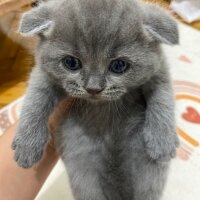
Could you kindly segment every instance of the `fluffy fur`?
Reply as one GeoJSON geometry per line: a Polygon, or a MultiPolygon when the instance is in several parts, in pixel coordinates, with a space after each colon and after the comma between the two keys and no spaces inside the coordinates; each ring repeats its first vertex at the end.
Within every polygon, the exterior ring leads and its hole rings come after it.
{"type": "Polygon", "coordinates": [[[169,162],[175,154],[178,141],[175,128],[174,115],[174,103],[172,89],[168,69],[160,45],[161,43],[178,44],[178,34],[176,23],[163,11],[155,6],[142,4],[134,0],[65,0],[55,1],[51,0],[41,4],[23,16],[19,31],[25,35],[38,35],[40,40],[36,53],[36,66],[31,75],[29,85],[22,110],[19,126],[12,146],[15,151],[15,159],[20,166],[26,168],[30,167],[41,159],[45,145],[48,141],[49,136],[47,123],[49,116],[57,102],[66,95],[77,98],[75,103],[59,128],[56,140],[58,150],[65,164],[70,180],[75,200],[158,200],[161,196],[166,178],[169,162]],[[114,74],[108,70],[109,63],[116,58],[122,58],[130,63],[130,67],[124,74],[114,74]],[[76,72],[66,69],[61,60],[67,55],[72,55],[80,59],[83,67],[76,72]],[[102,90],[95,97],[88,93],[88,88],[102,90]]]}

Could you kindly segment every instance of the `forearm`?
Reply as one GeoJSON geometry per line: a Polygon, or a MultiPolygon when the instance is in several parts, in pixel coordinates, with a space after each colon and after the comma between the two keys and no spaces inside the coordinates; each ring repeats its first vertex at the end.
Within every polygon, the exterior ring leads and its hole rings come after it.
{"type": "Polygon", "coordinates": [[[43,184],[57,161],[58,157],[55,151],[52,147],[48,145],[45,151],[44,157],[38,165],[33,168],[24,170],[17,165],[13,158],[13,152],[11,149],[11,142],[12,142],[16,126],[16,124],[10,128],[4,135],[0,137],[0,183],[1,187],[0,192],[0,199],[15,200],[21,200],[34,199],[43,184]]]}
{"type": "Polygon", "coordinates": [[[39,69],[35,69],[32,73],[30,80],[29,86],[26,93],[23,104],[20,117],[17,133],[21,134],[21,128],[22,129],[24,129],[22,131],[27,130],[26,132],[27,133],[29,138],[32,134],[33,136],[34,137],[40,137],[40,134],[44,134],[43,135],[48,133],[48,129],[47,124],[48,118],[58,100],[58,96],[54,90],[53,86],[50,84],[44,72],[39,69]]]}
{"type": "MultiPolygon", "coordinates": [[[[16,124],[9,128],[5,134],[0,137],[0,186],[1,184],[0,193],[0,199],[13,200],[25,200],[34,199],[37,195],[42,186],[45,181],[58,160],[58,156],[53,146],[54,142],[52,139],[45,149],[44,156],[42,160],[38,164],[33,167],[29,169],[24,169],[18,166],[13,158],[13,152],[11,149],[11,143],[13,139],[14,133],[16,129],[16,124]]],[[[73,99],[65,98],[61,101],[59,101],[59,104],[56,104],[55,108],[51,114],[48,122],[51,134],[56,134],[56,129],[58,128],[63,117],[68,111],[73,104],[73,99]]]]}
{"type": "Polygon", "coordinates": [[[48,119],[51,112],[52,112],[55,105],[58,101],[60,99],[61,95],[54,87],[53,83],[49,80],[45,73],[38,68],[36,68],[31,75],[30,81],[27,93],[24,100],[21,113],[19,122],[14,140],[12,144],[12,148],[16,151],[14,157],[19,166],[26,168],[28,168],[39,161],[42,157],[44,148],[48,141],[50,135],[48,128],[48,119]]]}
{"type": "Polygon", "coordinates": [[[176,133],[176,129],[174,115],[174,100],[172,88],[168,72],[164,69],[155,76],[146,84],[144,85],[143,90],[144,95],[146,100],[146,107],[144,128],[143,135],[146,149],[151,158],[155,159],[159,159],[161,161],[168,161],[175,156],[176,152],[176,148],[178,144],[178,138],[176,133]]]}
{"type": "Polygon", "coordinates": [[[151,126],[159,126],[159,124],[162,124],[163,126],[159,128],[162,128],[173,125],[173,127],[175,123],[174,118],[174,97],[171,82],[169,76],[167,72],[160,72],[157,76],[153,77],[144,87],[143,90],[147,104],[146,113],[146,123],[147,123],[151,126]]]}

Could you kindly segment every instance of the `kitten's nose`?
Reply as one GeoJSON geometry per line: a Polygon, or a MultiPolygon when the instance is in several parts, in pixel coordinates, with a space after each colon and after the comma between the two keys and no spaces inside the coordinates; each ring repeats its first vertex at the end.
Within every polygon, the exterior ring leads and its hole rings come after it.
{"type": "Polygon", "coordinates": [[[103,89],[101,88],[86,88],[86,91],[90,94],[95,95],[103,91],[103,89]]]}

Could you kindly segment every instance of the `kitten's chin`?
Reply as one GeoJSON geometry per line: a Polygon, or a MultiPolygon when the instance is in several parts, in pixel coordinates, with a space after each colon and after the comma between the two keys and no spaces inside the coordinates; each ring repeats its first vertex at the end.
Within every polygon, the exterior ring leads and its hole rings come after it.
{"type": "Polygon", "coordinates": [[[81,94],[70,94],[68,93],[69,96],[80,99],[83,99],[93,103],[107,102],[119,100],[123,95],[116,95],[112,96],[108,95],[97,95],[81,94]]]}
{"type": "Polygon", "coordinates": [[[86,98],[86,100],[92,103],[98,103],[103,102],[103,100],[98,98],[86,98]]]}
{"type": "Polygon", "coordinates": [[[115,95],[115,97],[109,96],[100,96],[102,95],[98,96],[92,96],[92,95],[86,98],[86,100],[87,100],[94,103],[102,102],[106,102],[115,101],[119,99],[120,99],[121,96],[116,97],[115,95]]]}
{"type": "Polygon", "coordinates": [[[111,100],[107,98],[103,98],[100,96],[99,96],[92,95],[88,96],[82,98],[90,102],[94,103],[98,103],[108,101],[109,101],[111,100]]]}

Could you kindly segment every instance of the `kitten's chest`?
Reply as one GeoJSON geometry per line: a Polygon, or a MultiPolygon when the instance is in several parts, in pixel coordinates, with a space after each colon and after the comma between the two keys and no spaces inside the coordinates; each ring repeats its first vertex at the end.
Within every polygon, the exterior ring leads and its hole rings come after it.
{"type": "Polygon", "coordinates": [[[104,135],[108,133],[115,132],[115,133],[122,129],[126,126],[126,122],[128,117],[124,112],[123,113],[120,107],[116,105],[102,105],[98,106],[92,105],[83,105],[79,104],[74,106],[65,122],[67,126],[68,122],[69,124],[73,122],[74,126],[80,127],[85,133],[86,131],[88,135],[92,134],[93,136],[96,135],[104,135]]]}
{"type": "Polygon", "coordinates": [[[100,105],[96,104],[89,104],[81,102],[77,102],[73,107],[65,120],[63,124],[66,132],[74,132],[73,129],[77,128],[81,130],[82,134],[93,137],[97,136],[98,137],[102,137],[106,135],[112,136],[112,135],[116,136],[116,134],[121,134],[121,131],[125,135],[128,130],[130,126],[134,127],[140,119],[143,111],[143,107],[135,103],[134,101],[130,103],[131,102],[119,102],[121,103],[113,102],[105,103],[100,105]]]}

